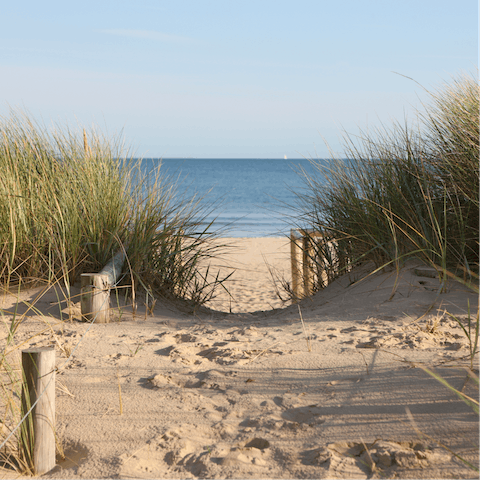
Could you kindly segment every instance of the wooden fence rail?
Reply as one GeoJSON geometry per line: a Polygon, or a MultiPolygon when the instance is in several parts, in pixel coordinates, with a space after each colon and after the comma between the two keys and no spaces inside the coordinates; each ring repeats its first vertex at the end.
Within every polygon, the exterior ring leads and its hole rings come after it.
{"type": "Polygon", "coordinates": [[[292,291],[295,301],[304,297],[310,296],[313,292],[314,271],[312,261],[314,250],[312,239],[322,237],[322,234],[313,230],[299,229],[291,229],[290,239],[292,282],[292,291]],[[299,260],[300,255],[302,265],[300,269],[299,260]]]}
{"type": "Polygon", "coordinates": [[[290,235],[291,251],[292,291],[295,302],[302,298],[312,295],[316,284],[321,287],[327,285],[341,274],[351,271],[352,266],[346,252],[338,248],[338,244],[336,239],[330,238],[326,239],[323,234],[312,229],[291,229],[290,235]],[[316,239],[321,239],[319,243],[316,239]]]}

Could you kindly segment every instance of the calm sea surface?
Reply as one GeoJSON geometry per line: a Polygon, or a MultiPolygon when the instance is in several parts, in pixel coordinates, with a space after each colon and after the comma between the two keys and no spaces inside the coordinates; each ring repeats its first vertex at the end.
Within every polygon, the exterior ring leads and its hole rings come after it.
{"type": "MultiPolygon", "coordinates": [[[[204,202],[221,201],[217,209],[207,218],[206,222],[214,221],[214,228],[229,226],[224,236],[241,237],[282,236],[295,226],[286,216],[292,214],[285,205],[294,205],[295,197],[292,191],[300,191],[304,186],[301,178],[296,172],[300,167],[309,172],[315,171],[309,161],[305,159],[282,160],[274,159],[162,159],[162,171],[184,179],[182,187],[188,188],[188,193],[205,196],[204,202]]],[[[144,159],[151,168],[160,164],[160,159],[144,159]]]]}

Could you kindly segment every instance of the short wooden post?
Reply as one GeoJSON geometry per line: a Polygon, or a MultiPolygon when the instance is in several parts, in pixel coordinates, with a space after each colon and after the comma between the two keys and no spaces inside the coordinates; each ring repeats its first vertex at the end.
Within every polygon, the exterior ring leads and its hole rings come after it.
{"type": "Polygon", "coordinates": [[[81,310],[82,316],[86,318],[89,322],[95,320],[96,323],[109,323],[110,311],[110,295],[109,274],[96,273],[98,274],[81,274],[81,310]]]}
{"type": "Polygon", "coordinates": [[[55,467],[55,353],[54,347],[41,347],[22,351],[22,366],[24,378],[22,393],[22,412],[24,416],[37,401],[33,409],[22,424],[20,434],[20,448],[27,462],[35,475],[40,475],[49,471],[55,467]]]}
{"type": "Polygon", "coordinates": [[[290,239],[291,255],[291,260],[292,282],[292,291],[294,298],[295,302],[299,297],[299,272],[297,254],[297,248],[298,250],[297,242],[296,229],[291,229],[290,239]]]}

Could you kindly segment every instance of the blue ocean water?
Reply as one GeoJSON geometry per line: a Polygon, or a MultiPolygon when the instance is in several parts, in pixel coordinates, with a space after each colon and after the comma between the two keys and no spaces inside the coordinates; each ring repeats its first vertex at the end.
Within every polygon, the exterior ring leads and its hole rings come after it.
{"type": "Polygon", "coordinates": [[[218,206],[212,214],[206,218],[206,224],[214,220],[214,228],[227,227],[224,236],[241,237],[282,236],[295,226],[287,217],[293,213],[287,206],[295,204],[295,191],[301,191],[305,185],[298,173],[299,167],[312,174],[315,169],[307,159],[295,159],[289,160],[267,159],[172,159],[144,159],[153,167],[162,164],[161,170],[172,176],[184,179],[182,185],[188,186],[188,193],[201,195],[207,203],[219,201],[218,206]]]}

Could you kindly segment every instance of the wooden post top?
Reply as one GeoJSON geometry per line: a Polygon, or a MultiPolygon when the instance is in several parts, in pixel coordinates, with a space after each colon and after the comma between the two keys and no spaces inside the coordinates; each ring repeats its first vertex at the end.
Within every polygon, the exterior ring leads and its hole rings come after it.
{"type": "Polygon", "coordinates": [[[31,348],[24,350],[22,350],[22,352],[29,353],[38,353],[43,352],[54,351],[56,347],[52,346],[47,346],[49,347],[37,347],[31,348]]]}
{"type": "Polygon", "coordinates": [[[315,237],[313,238],[319,237],[323,237],[323,234],[313,229],[305,229],[298,228],[294,229],[291,229],[291,235],[293,235],[299,237],[315,237]]]}

